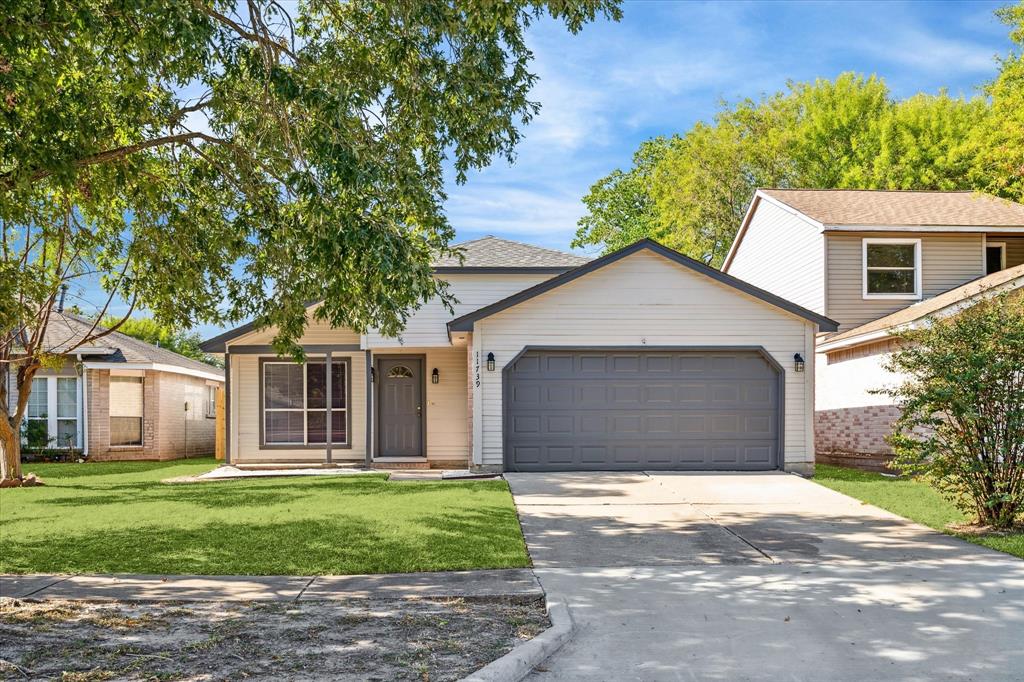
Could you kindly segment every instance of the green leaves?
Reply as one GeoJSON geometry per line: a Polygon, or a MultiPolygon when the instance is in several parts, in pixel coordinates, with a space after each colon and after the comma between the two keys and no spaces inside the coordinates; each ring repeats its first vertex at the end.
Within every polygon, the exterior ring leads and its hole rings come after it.
{"type": "MultiPolygon", "coordinates": [[[[25,276],[45,278],[52,293],[72,259],[80,270],[98,272],[107,290],[147,310],[161,324],[187,327],[201,321],[224,323],[248,317],[280,328],[279,349],[295,352],[309,300],[324,300],[316,314],[338,325],[397,333],[412,310],[435,295],[448,301],[445,289],[432,276],[430,260],[446,252],[454,233],[443,212],[444,169],[449,161],[459,181],[497,156],[512,158],[521,127],[538,109],[527,97],[534,80],[523,32],[532,19],[547,13],[563,21],[572,33],[599,16],[618,19],[617,0],[516,0],[509,2],[428,0],[372,1],[306,0],[289,14],[278,2],[85,0],[73,2],[11,1],[0,43],[0,216],[5,227],[5,263],[16,263],[26,249],[66,242],[69,234],[88,246],[25,276]],[[32,245],[22,239],[24,225],[38,231],[43,243],[32,245]]],[[[18,292],[0,292],[5,311],[18,292]]]]}
{"type": "Polygon", "coordinates": [[[951,318],[930,321],[929,326],[900,334],[900,349],[892,355],[886,369],[908,378],[901,386],[883,391],[897,400],[902,412],[890,441],[896,453],[896,464],[908,473],[927,475],[937,488],[964,511],[975,515],[980,523],[1005,528],[1018,521],[1024,508],[1024,300],[1018,291],[981,302],[951,318]]]}

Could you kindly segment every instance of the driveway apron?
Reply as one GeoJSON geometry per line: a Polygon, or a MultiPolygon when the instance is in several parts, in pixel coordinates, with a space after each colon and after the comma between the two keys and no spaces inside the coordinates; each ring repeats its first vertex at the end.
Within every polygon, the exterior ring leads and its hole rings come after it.
{"type": "Polygon", "coordinates": [[[566,600],[578,627],[574,639],[533,673],[531,680],[707,680],[1024,679],[1024,561],[943,535],[800,478],[788,474],[597,473],[507,474],[537,575],[548,593],[566,600]]]}

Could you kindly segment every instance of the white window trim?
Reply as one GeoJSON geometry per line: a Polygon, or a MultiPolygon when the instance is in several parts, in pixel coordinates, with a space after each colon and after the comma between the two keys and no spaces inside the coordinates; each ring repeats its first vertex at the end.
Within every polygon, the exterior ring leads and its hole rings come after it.
{"type": "MultiPolygon", "coordinates": [[[[267,391],[265,367],[272,365],[293,365],[297,363],[282,361],[264,361],[261,365],[262,401],[260,405],[260,417],[262,424],[263,442],[260,447],[286,447],[290,446],[319,448],[326,447],[328,443],[309,443],[308,438],[308,421],[306,415],[310,410],[307,406],[307,366],[302,364],[302,386],[303,408],[269,408],[265,407],[267,391]],[[301,412],[303,416],[303,441],[278,441],[270,442],[266,440],[266,412],[301,412]]],[[[334,408],[331,404],[331,397],[327,396],[327,413],[326,426],[327,438],[332,446],[350,446],[351,426],[348,411],[349,383],[351,379],[351,364],[348,358],[332,358],[332,364],[336,363],[345,364],[345,379],[344,394],[346,398],[346,408],[334,408]],[[330,440],[333,431],[331,417],[334,411],[345,413],[345,427],[346,437],[344,441],[336,441],[330,440]]],[[[326,358],[310,359],[309,364],[326,364],[326,358]]],[[[319,407],[312,411],[320,411],[319,407]]]]}
{"type": "MultiPolygon", "coordinates": [[[[82,430],[83,420],[82,389],[82,379],[75,375],[46,375],[33,377],[33,381],[42,381],[45,387],[46,417],[31,417],[26,413],[25,420],[46,422],[47,428],[47,447],[54,447],[58,449],[64,449],[65,445],[57,439],[59,431],[58,425],[60,421],[75,421],[75,437],[70,449],[81,450],[84,438],[82,430]],[[74,417],[58,417],[58,383],[59,379],[74,380],[76,384],[76,405],[74,417]]],[[[33,389],[32,394],[38,397],[39,393],[33,389]]]]}
{"type": "MultiPolygon", "coordinates": [[[[922,300],[922,244],[920,238],[863,238],[862,243],[862,296],[864,300],[922,300]],[[914,293],[868,293],[868,267],[867,262],[868,246],[873,244],[906,245],[914,245],[915,249],[914,278],[914,293]]],[[[871,270],[903,270],[907,268],[875,268],[871,270]]]]}
{"type": "Polygon", "coordinates": [[[997,247],[1001,250],[1000,266],[1000,270],[1006,270],[1006,252],[1007,246],[1006,242],[994,241],[986,241],[984,242],[983,255],[983,267],[985,271],[985,275],[994,274],[987,271],[987,266],[988,262],[987,253],[988,249],[997,247]]]}

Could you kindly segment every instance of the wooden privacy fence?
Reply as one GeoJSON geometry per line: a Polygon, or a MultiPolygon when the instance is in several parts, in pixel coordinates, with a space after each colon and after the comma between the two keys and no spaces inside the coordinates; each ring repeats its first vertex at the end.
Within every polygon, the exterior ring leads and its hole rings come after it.
{"type": "Polygon", "coordinates": [[[215,397],[215,458],[218,460],[223,460],[225,456],[225,442],[226,438],[225,417],[225,392],[224,387],[217,387],[215,397]]]}

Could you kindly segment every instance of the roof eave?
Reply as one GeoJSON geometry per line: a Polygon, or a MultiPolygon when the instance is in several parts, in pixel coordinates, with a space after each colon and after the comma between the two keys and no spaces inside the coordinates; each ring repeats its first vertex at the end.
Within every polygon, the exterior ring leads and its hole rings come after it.
{"type": "Polygon", "coordinates": [[[472,331],[475,322],[563,285],[643,249],[648,249],[697,272],[779,308],[817,324],[819,331],[825,332],[838,330],[837,322],[723,272],[699,262],[663,245],[652,239],[645,238],[617,251],[594,260],[561,275],[540,283],[506,298],[450,321],[448,325],[449,331],[472,331]]]}

